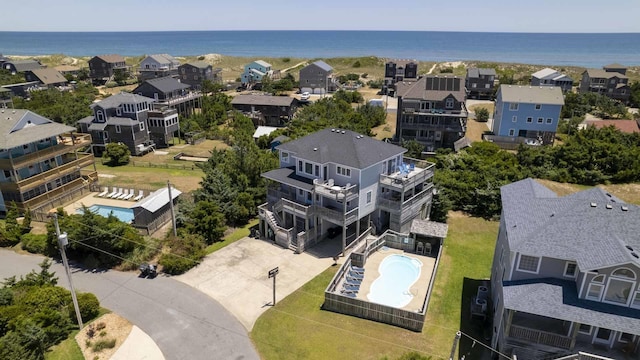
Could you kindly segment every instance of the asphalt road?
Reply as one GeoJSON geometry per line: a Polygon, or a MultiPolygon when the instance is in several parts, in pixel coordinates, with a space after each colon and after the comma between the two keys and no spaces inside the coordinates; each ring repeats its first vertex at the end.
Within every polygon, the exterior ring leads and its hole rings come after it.
{"type": "MultiPolygon", "coordinates": [[[[241,323],[217,302],[199,291],[168,277],[159,276],[154,279],[137,278],[137,273],[127,273],[112,271],[94,273],[80,269],[72,269],[73,282],[77,291],[94,293],[100,301],[101,305],[124,317],[143,330],[155,341],[167,360],[182,359],[230,359],[239,360],[260,359],[241,323]]],[[[0,278],[4,279],[13,275],[23,275],[34,269],[39,270],[38,264],[45,258],[38,256],[17,254],[11,251],[0,250],[0,278]]],[[[54,263],[51,270],[56,272],[59,285],[68,288],[69,286],[62,264],[54,263]]]]}

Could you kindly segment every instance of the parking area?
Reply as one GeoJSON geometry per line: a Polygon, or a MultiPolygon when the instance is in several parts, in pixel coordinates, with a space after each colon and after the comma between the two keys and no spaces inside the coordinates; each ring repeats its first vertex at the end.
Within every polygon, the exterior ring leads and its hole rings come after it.
{"type": "MultiPolygon", "coordinates": [[[[285,249],[271,242],[247,237],[236,242],[207,256],[200,265],[185,274],[174,278],[201,291],[219,302],[229,311],[250,331],[258,317],[269,308],[273,300],[273,280],[268,277],[268,271],[278,266],[279,271],[276,280],[276,303],[325,270],[334,263],[331,252],[313,251],[317,248],[310,249],[314,256],[308,253],[296,254],[291,249],[285,249]]],[[[323,244],[319,244],[318,248],[322,248],[323,244]]]]}

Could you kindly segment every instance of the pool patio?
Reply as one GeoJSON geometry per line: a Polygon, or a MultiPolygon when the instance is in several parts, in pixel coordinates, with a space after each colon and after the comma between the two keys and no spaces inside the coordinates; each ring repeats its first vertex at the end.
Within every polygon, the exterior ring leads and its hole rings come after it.
{"type": "Polygon", "coordinates": [[[70,214],[75,214],[77,210],[82,208],[83,205],[87,207],[94,205],[103,205],[119,207],[126,208],[131,208],[136,202],[132,201],[112,199],[97,196],[98,192],[93,192],[77,200],[70,204],[63,207],[64,211],[70,214]]]}

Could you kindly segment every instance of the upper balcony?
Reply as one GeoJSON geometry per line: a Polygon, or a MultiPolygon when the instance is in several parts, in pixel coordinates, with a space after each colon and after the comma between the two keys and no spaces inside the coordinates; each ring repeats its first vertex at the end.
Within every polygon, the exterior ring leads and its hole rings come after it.
{"type": "Polygon", "coordinates": [[[356,185],[347,184],[344,186],[335,185],[333,180],[323,181],[319,179],[314,179],[313,183],[315,193],[320,195],[324,197],[333,199],[337,201],[342,201],[346,198],[347,201],[351,201],[357,199],[359,195],[358,190],[358,186],[356,185]]]}
{"type": "Polygon", "coordinates": [[[0,169],[6,170],[17,169],[64,154],[73,152],[77,150],[91,145],[91,136],[88,134],[72,133],[74,134],[66,134],[58,136],[59,143],[55,145],[23,155],[14,158],[12,157],[8,159],[0,159],[0,169]]]}
{"type": "Polygon", "coordinates": [[[24,191],[29,189],[46,183],[59,178],[62,176],[79,171],[84,168],[94,164],[94,158],[93,154],[78,154],[78,158],[67,162],[63,164],[49,169],[43,172],[15,181],[0,183],[0,189],[10,191],[24,191]]]}
{"type": "Polygon", "coordinates": [[[380,174],[380,184],[384,186],[403,193],[414,188],[419,184],[423,184],[433,177],[434,173],[435,164],[421,160],[409,158],[404,158],[404,163],[408,165],[408,171],[397,171],[391,174],[380,174]]]}
{"type": "Polygon", "coordinates": [[[162,100],[158,102],[161,104],[165,104],[169,106],[173,106],[196,99],[201,98],[202,94],[199,92],[189,92],[189,93],[182,95],[173,97],[167,100],[162,100]]]}

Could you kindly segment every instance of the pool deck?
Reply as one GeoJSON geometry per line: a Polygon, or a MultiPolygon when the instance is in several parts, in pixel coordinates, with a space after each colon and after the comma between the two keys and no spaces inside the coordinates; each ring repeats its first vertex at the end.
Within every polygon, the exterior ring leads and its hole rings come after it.
{"type": "MultiPolygon", "coordinates": [[[[372,284],[380,275],[378,270],[381,263],[387,256],[394,254],[399,254],[408,256],[420,260],[423,265],[418,280],[411,286],[410,291],[414,296],[412,300],[405,306],[400,309],[412,311],[419,311],[421,310],[427,294],[431,279],[432,274],[435,268],[436,258],[434,257],[418,255],[413,253],[408,253],[398,249],[389,248],[385,250],[381,249],[369,256],[364,267],[364,277],[355,298],[366,301],[371,301],[366,297],[372,284]]],[[[342,289],[342,284],[338,284],[338,289],[342,289]]]]}
{"type": "Polygon", "coordinates": [[[114,206],[116,207],[129,208],[135,204],[136,202],[129,200],[123,200],[111,199],[97,196],[98,192],[94,192],[64,207],[64,211],[70,214],[75,214],[78,209],[82,208],[83,205],[89,207],[96,204],[101,205],[114,206]]]}

